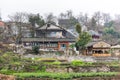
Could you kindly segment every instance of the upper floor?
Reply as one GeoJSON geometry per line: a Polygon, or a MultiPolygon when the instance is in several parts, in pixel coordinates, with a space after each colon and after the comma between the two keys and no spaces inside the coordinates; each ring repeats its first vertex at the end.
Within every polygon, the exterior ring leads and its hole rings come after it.
{"type": "Polygon", "coordinates": [[[59,26],[53,24],[47,23],[49,24],[45,24],[45,25],[41,27],[36,29],[35,32],[35,37],[48,38],[75,38],[75,36],[65,29],[59,26]]]}

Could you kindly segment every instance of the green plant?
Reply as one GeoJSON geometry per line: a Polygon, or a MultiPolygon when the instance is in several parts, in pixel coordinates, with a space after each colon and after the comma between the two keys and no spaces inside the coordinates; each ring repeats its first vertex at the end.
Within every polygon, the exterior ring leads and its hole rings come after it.
{"type": "Polygon", "coordinates": [[[61,56],[62,54],[63,53],[57,52],[55,52],[56,55],[61,56]]]}
{"type": "Polygon", "coordinates": [[[83,61],[77,60],[75,60],[71,62],[71,65],[76,66],[81,66],[85,64],[83,61]]]}
{"type": "Polygon", "coordinates": [[[78,60],[75,60],[71,62],[71,65],[74,66],[96,66],[92,64],[94,63],[92,62],[86,62],[78,60]]]}
{"type": "Polygon", "coordinates": [[[56,61],[51,64],[56,65],[60,65],[62,63],[58,61],[56,61]]]}
{"type": "Polygon", "coordinates": [[[39,54],[39,46],[33,46],[32,49],[35,54],[39,54]]]}
{"type": "Polygon", "coordinates": [[[93,62],[86,62],[85,64],[88,66],[93,66],[93,62]]]}
{"type": "Polygon", "coordinates": [[[45,72],[46,70],[46,66],[42,66],[41,68],[41,72],[45,72]]]}
{"type": "Polygon", "coordinates": [[[0,73],[3,74],[7,74],[7,75],[17,72],[15,71],[6,69],[2,69],[1,71],[0,69],[0,73]]]}
{"type": "Polygon", "coordinates": [[[106,76],[110,77],[108,76],[114,76],[118,74],[118,72],[100,72],[94,73],[96,72],[82,73],[55,73],[41,72],[34,72],[30,73],[13,73],[13,75],[21,78],[50,78],[55,79],[66,80],[70,80],[74,78],[87,77],[99,77],[97,76],[102,77],[108,77],[106,76]]]}

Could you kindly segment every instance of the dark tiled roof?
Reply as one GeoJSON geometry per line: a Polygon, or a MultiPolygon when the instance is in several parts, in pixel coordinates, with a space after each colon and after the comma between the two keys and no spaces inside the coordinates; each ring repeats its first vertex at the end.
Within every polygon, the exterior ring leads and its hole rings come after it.
{"type": "Polygon", "coordinates": [[[59,26],[55,26],[57,25],[50,24],[49,28],[47,25],[47,24],[37,29],[41,29],[41,30],[45,29],[49,30],[50,29],[54,30],[55,29],[59,30],[63,29],[59,26]]]}
{"type": "Polygon", "coordinates": [[[71,31],[70,33],[67,29],[60,26],[54,24],[48,23],[45,24],[45,25],[36,29],[36,31],[40,31],[38,30],[45,31],[43,30],[47,31],[46,30],[50,31],[51,29],[51,31],[58,30],[65,31],[66,33],[65,37],[66,36],[68,38],[75,38],[75,37],[74,33],[73,35],[71,31]],[[47,25],[49,24],[49,28],[47,25]]]}

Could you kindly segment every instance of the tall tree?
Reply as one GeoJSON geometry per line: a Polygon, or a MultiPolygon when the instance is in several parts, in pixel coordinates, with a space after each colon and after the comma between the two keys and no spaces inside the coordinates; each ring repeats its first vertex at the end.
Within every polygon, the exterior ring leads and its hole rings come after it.
{"type": "Polygon", "coordinates": [[[42,18],[43,17],[38,14],[29,14],[29,21],[32,25],[33,26],[34,26],[35,28],[36,24],[40,27],[44,25],[45,23],[44,19],[42,18]]]}
{"type": "Polygon", "coordinates": [[[22,30],[23,24],[28,22],[28,14],[25,12],[16,12],[16,13],[12,15],[8,15],[8,16],[10,20],[10,22],[14,22],[15,24],[18,28],[18,35],[16,36],[16,40],[19,44],[21,42],[22,34],[22,30]]]}
{"type": "Polygon", "coordinates": [[[77,39],[76,45],[79,49],[79,55],[81,50],[82,51],[82,53],[85,48],[85,46],[91,39],[91,34],[90,36],[87,32],[83,32],[82,33],[80,24],[77,24],[76,27],[76,31],[78,32],[79,36],[78,41],[77,39]]]}
{"type": "Polygon", "coordinates": [[[73,14],[72,10],[67,10],[66,12],[66,16],[70,19],[72,16],[73,18],[73,14]]]}
{"type": "Polygon", "coordinates": [[[84,14],[80,13],[78,17],[78,21],[82,24],[80,25],[87,26],[88,26],[89,18],[87,13],[84,14]]]}
{"type": "Polygon", "coordinates": [[[99,12],[95,12],[93,16],[96,21],[97,26],[99,26],[102,19],[102,15],[101,12],[97,11],[99,12]]]}
{"type": "Polygon", "coordinates": [[[42,27],[45,23],[44,19],[42,18],[43,17],[38,14],[29,14],[29,21],[31,24],[32,25],[31,30],[31,36],[34,37],[35,37],[35,28],[38,27],[42,27]]]}
{"type": "Polygon", "coordinates": [[[91,40],[91,35],[90,35],[86,32],[81,32],[83,33],[79,34],[79,38],[77,42],[76,41],[76,46],[78,46],[79,50],[79,55],[81,50],[83,54],[84,52],[82,51],[86,48],[85,45],[87,45],[91,40]]]}
{"type": "Polygon", "coordinates": [[[25,12],[17,12],[12,15],[8,15],[10,21],[13,22],[20,23],[24,23],[28,22],[28,14],[25,12]]]}
{"type": "Polygon", "coordinates": [[[102,17],[104,24],[105,27],[108,27],[109,25],[110,20],[111,22],[111,18],[110,14],[104,13],[102,13],[102,17]]]}
{"type": "Polygon", "coordinates": [[[96,21],[94,18],[95,17],[92,17],[89,25],[89,29],[96,30],[97,30],[96,21]]]}
{"type": "Polygon", "coordinates": [[[78,23],[78,19],[74,16],[72,10],[67,10],[66,13],[66,17],[67,15],[68,22],[70,26],[68,27],[73,27],[78,23]]]}
{"type": "Polygon", "coordinates": [[[60,25],[68,29],[69,28],[76,28],[74,26],[78,23],[78,19],[74,16],[72,11],[71,10],[67,10],[65,13],[61,13],[59,17],[59,22],[58,20],[59,25],[60,25]]]}
{"type": "Polygon", "coordinates": [[[79,23],[77,24],[76,25],[76,30],[78,34],[81,34],[82,31],[81,26],[79,23]]]}
{"type": "Polygon", "coordinates": [[[50,14],[46,15],[46,21],[47,23],[51,23],[56,24],[56,18],[57,20],[56,16],[53,15],[53,13],[48,13],[50,14]]]}
{"type": "Polygon", "coordinates": [[[65,19],[66,18],[66,14],[64,13],[60,13],[59,18],[60,19],[65,19]]]}

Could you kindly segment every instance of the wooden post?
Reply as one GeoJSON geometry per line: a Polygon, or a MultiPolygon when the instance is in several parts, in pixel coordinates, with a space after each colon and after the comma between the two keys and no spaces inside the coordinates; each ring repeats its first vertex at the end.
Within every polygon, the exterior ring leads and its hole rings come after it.
{"type": "Polygon", "coordinates": [[[56,49],[60,50],[60,42],[58,42],[58,48],[56,49]]]}

